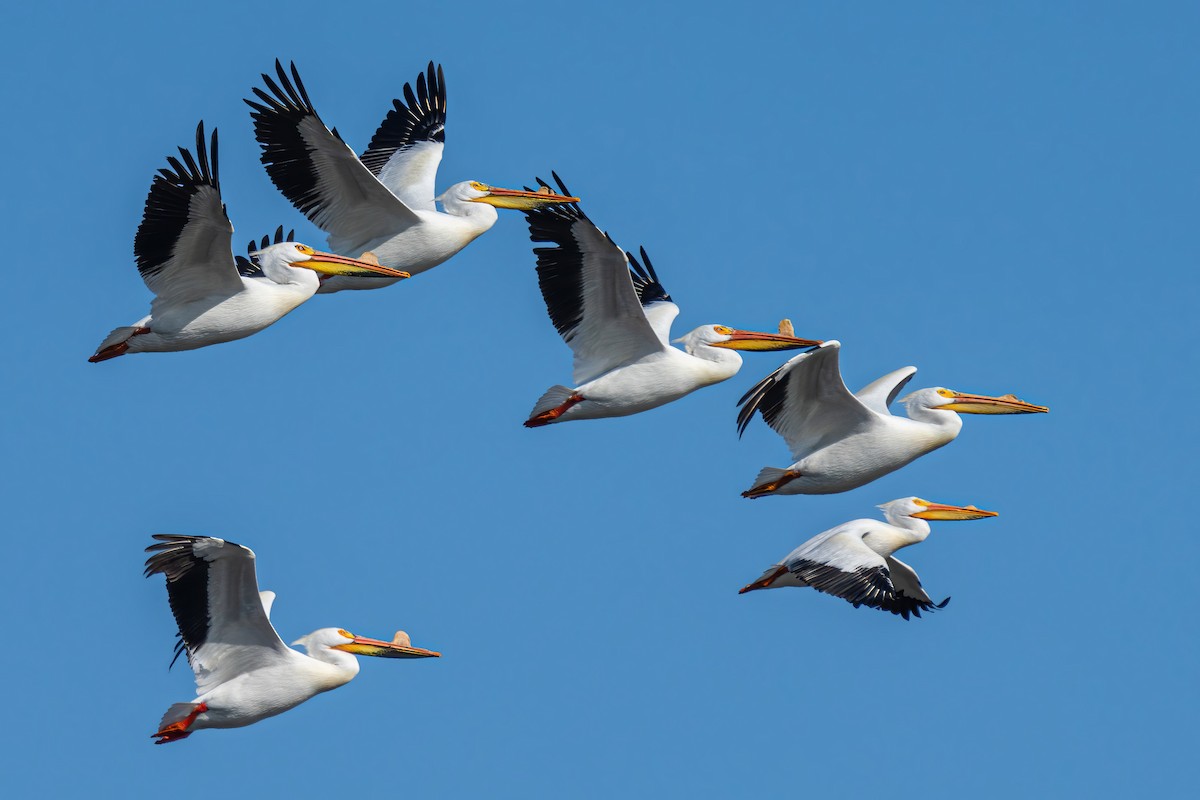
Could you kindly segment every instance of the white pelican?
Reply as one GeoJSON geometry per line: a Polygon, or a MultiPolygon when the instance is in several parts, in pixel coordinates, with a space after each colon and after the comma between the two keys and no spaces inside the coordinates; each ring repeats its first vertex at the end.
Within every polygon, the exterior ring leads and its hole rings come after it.
{"type": "Polygon", "coordinates": [[[920,612],[944,608],[950,597],[936,604],[925,591],[915,571],[892,554],[899,549],[924,541],[930,532],[929,520],[967,520],[998,516],[995,512],[979,510],[973,506],[962,507],[928,502],[915,497],[894,500],[880,506],[888,523],[870,519],[859,519],[839,525],[812,538],[765,571],[760,578],[739,590],[739,594],[761,589],[808,586],[844,599],[856,606],[864,605],[893,613],[909,619],[910,614],[920,618],[920,612]]]}
{"type": "MultiPolygon", "coordinates": [[[[707,324],[674,341],[684,344],[684,352],[670,346],[670,327],[679,310],[661,284],[643,248],[641,254],[644,267],[630,253],[626,253],[592,223],[576,204],[551,206],[526,212],[533,242],[551,242],[556,246],[535,248],[539,284],[552,322],[574,353],[574,387],[553,385],[537,402],[525,426],[536,427],[562,421],[623,416],[651,409],[678,399],[698,389],[726,380],[738,373],[743,359],[733,350],[768,351],[813,347],[821,342],[782,334],[754,332],[707,324]]],[[[564,195],[570,194],[557,175],[553,175],[564,195]]]]}
{"type": "Polygon", "coordinates": [[[147,547],[146,576],[164,574],[170,605],[179,629],[175,658],[185,651],[196,678],[197,697],[191,702],[173,704],[164,715],[155,734],[158,744],[179,740],[200,729],[242,727],[290,709],[316,695],[348,683],[360,671],[356,655],[402,658],[439,657],[437,652],[411,646],[407,633],[398,632],[392,642],[359,637],[339,628],[323,628],[292,642],[306,647],[307,656],[285,646],[268,619],[275,593],[258,589],[254,553],[246,547],[218,538],[155,534],[158,543],[147,547]]]}
{"type": "Polygon", "coordinates": [[[206,145],[202,121],[196,129],[196,158],[187,149],[179,148],[181,161],[169,156],[170,169],[162,169],[154,178],[146,202],[144,216],[135,236],[134,251],[140,275],[155,296],[149,315],[130,326],[117,328],[104,340],[89,361],[95,363],[130,353],[186,350],[247,337],[269,326],[314,295],[320,282],[316,272],[341,275],[388,275],[399,280],[408,274],[364,261],[316,251],[303,243],[280,242],[253,253],[258,263],[235,259],[230,248],[233,230],[220,195],[216,129],[212,131],[211,148],[206,145]]]}
{"type": "MultiPolygon", "coordinates": [[[[372,250],[384,265],[416,275],[445,262],[496,223],[496,208],[528,209],[538,205],[578,199],[491,187],[476,181],[458,182],[436,199],[434,195],[437,169],[443,153],[446,110],[445,84],[441,68],[430,63],[426,74],[418,75],[415,94],[409,83],[404,85],[404,102],[397,98],[360,159],[320,118],[310,100],[295,65],[291,65],[291,79],[277,59],[278,83],[265,73],[261,76],[270,92],[254,87],[258,102],[249,99],[256,136],[262,148],[261,159],[276,187],[309,219],[328,234],[328,247],[335,252],[355,255],[372,250]],[[444,211],[438,213],[434,201],[441,201],[444,211]]],[[[330,277],[322,282],[321,292],[384,287],[395,280],[347,281],[330,277]]]]}
{"type": "Polygon", "coordinates": [[[887,408],[917,371],[911,366],[892,371],[852,395],[841,378],[838,360],[840,343],[832,339],[813,351],[796,356],[754,386],[739,402],[738,430],[742,434],[756,411],[761,411],[765,422],[785,439],[796,462],[786,469],[764,467],[744,497],[755,498],[773,494],[827,494],[847,491],[866,484],[956,439],[963,423],[957,413],[1008,414],[1047,412],[1048,408],[1021,401],[1012,395],[993,397],[962,393],[939,387],[917,390],[900,401],[906,404],[908,418],[892,416],[887,408]]]}

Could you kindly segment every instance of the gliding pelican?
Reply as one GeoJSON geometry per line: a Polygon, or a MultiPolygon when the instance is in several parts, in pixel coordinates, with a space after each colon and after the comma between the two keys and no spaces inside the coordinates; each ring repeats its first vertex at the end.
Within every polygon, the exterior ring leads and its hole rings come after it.
{"type": "Polygon", "coordinates": [[[814,537],[793,551],[779,563],[766,570],[760,578],[739,590],[739,594],[761,589],[811,586],[819,591],[841,597],[857,607],[864,605],[900,615],[905,619],[945,607],[950,597],[936,604],[925,591],[915,571],[892,555],[899,549],[924,541],[930,532],[929,520],[967,520],[998,516],[995,512],[978,510],[973,506],[960,507],[927,502],[914,496],[879,505],[888,523],[870,519],[859,519],[839,525],[814,537]]]}
{"type": "Polygon", "coordinates": [[[786,469],[764,467],[744,497],[755,498],[773,494],[822,494],[843,492],[866,484],[956,439],[963,423],[957,413],[988,414],[1014,414],[1048,412],[1048,408],[1024,402],[1011,395],[993,397],[962,393],[939,387],[917,390],[901,400],[907,406],[908,418],[892,416],[887,408],[916,372],[916,367],[904,367],[878,379],[852,395],[841,378],[838,361],[840,343],[832,339],[813,351],[794,357],[743,395],[738,420],[739,436],[759,409],[768,425],[785,439],[796,462],[786,469]]]}
{"type": "Polygon", "coordinates": [[[156,573],[165,575],[171,609],[179,628],[176,658],[185,651],[196,678],[197,695],[194,701],[173,704],[164,715],[155,734],[157,744],[180,740],[199,729],[242,727],[290,709],[316,695],[348,683],[360,671],[355,655],[401,658],[439,657],[440,653],[411,646],[407,635],[399,631],[392,642],[359,637],[337,628],[323,628],[292,642],[306,647],[307,656],[285,646],[268,619],[275,593],[258,591],[254,553],[246,547],[216,538],[155,534],[158,543],[147,547],[146,577],[156,573]]]}
{"type": "MultiPolygon", "coordinates": [[[[524,209],[579,199],[492,187],[475,181],[458,182],[438,197],[434,197],[436,174],[444,148],[446,108],[445,83],[441,68],[430,62],[426,74],[418,75],[415,94],[409,83],[404,85],[404,102],[397,98],[360,159],[335,130],[327,128],[313,107],[295,66],[291,64],[291,78],[277,59],[278,83],[265,73],[261,76],[269,91],[253,88],[258,101],[246,100],[252,111],[256,137],[262,148],[261,159],[273,183],[297,209],[328,234],[328,246],[335,252],[357,255],[371,250],[383,264],[415,275],[445,262],[497,222],[496,208],[524,209]],[[434,201],[441,201],[444,211],[438,213],[434,201]]],[[[388,286],[395,280],[349,281],[333,277],[322,281],[321,293],[388,286]]]]}
{"type": "MultiPolygon", "coordinates": [[[[716,325],[701,326],[677,341],[684,344],[684,352],[670,346],[670,327],[679,310],[660,283],[645,251],[641,249],[642,263],[624,251],[595,226],[576,204],[552,206],[525,212],[533,242],[551,242],[556,246],[535,248],[539,284],[552,322],[574,353],[574,388],[553,385],[536,403],[525,426],[536,427],[562,421],[631,415],[674,401],[698,389],[726,380],[738,372],[743,359],[734,350],[767,351],[813,347],[821,342],[782,334],[753,332],[716,325]]],[[[557,175],[553,175],[563,194],[570,194],[557,175]]]]}
{"type": "Polygon", "coordinates": [[[319,282],[316,272],[341,275],[387,275],[399,280],[408,274],[376,264],[317,251],[307,245],[287,242],[266,246],[255,254],[258,262],[247,270],[244,258],[235,263],[231,248],[233,230],[220,195],[216,129],[212,131],[211,148],[206,146],[202,121],[196,129],[196,157],[181,146],[180,160],[168,156],[171,169],[163,169],[154,177],[133,246],[138,268],[148,288],[155,294],[150,314],[133,325],[117,328],[104,340],[89,361],[94,363],[130,353],[187,350],[243,338],[270,326],[316,293],[319,282]]]}

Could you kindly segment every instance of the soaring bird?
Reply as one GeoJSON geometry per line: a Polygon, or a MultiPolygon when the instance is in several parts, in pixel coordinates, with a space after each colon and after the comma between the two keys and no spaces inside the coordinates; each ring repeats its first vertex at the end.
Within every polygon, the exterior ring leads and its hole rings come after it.
{"type": "Polygon", "coordinates": [[[1048,412],[1048,408],[1021,401],[1012,395],[994,397],[963,393],[940,387],[917,390],[900,400],[907,407],[908,418],[893,416],[887,409],[917,370],[910,365],[887,374],[852,395],[844,384],[839,369],[840,342],[832,339],[813,351],[795,356],[752,388],[739,400],[738,431],[742,434],[756,411],[760,411],[767,424],[784,438],[796,462],[786,469],[764,467],[744,497],[755,498],[773,494],[823,494],[843,492],[866,484],[956,439],[963,425],[958,413],[985,414],[1014,414],[1048,412]]]}
{"type": "MultiPolygon", "coordinates": [[[[525,212],[533,242],[552,242],[553,247],[535,247],[539,283],[552,323],[574,353],[574,387],[554,385],[538,400],[525,426],[534,427],[562,421],[624,416],[661,406],[701,388],[732,378],[743,364],[736,350],[769,351],[813,347],[821,342],[778,333],[763,333],[715,325],[702,325],[676,341],[683,344],[683,351],[670,346],[670,327],[679,310],[660,282],[643,247],[640,260],[623,251],[584,214],[577,203],[547,206],[525,212]]],[[[560,179],[553,175],[563,195],[570,195],[560,179]]]]}
{"type": "Polygon", "coordinates": [[[185,652],[196,677],[197,695],[193,701],[173,704],[164,715],[155,734],[157,744],[180,740],[199,729],[243,727],[290,709],[320,693],[334,689],[354,679],[360,668],[355,655],[401,658],[439,657],[440,653],[412,646],[406,633],[399,631],[391,642],[356,636],[341,628],[321,628],[293,642],[306,648],[307,656],[284,645],[268,619],[275,593],[258,589],[254,553],[246,547],[219,538],[156,534],[157,543],[148,547],[145,575],[164,574],[170,605],[180,632],[175,657],[185,652]]]}
{"type": "Polygon", "coordinates": [[[385,275],[394,280],[408,277],[407,273],[366,261],[317,251],[306,245],[288,241],[270,245],[253,254],[255,262],[234,259],[231,248],[233,229],[222,201],[218,171],[218,132],[214,129],[208,146],[201,121],[196,130],[196,156],[180,146],[180,158],[167,157],[170,168],[160,170],[153,180],[134,242],[134,251],[139,273],[154,296],[150,314],[132,325],[114,329],[88,361],[99,362],[129,353],[187,350],[243,338],[264,329],[313,296],[319,285],[318,273],[352,276],[385,275]]]}
{"type": "Polygon", "coordinates": [[[739,590],[739,594],[761,589],[808,586],[844,599],[857,607],[862,605],[887,611],[905,618],[945,607],[950,597],[936,604],[925,591],[915,571],[892,555],[899,549],[924,541],[930,532],[929,520],[967,520],[998,516],[995,512],[979,510],[973,506],[964,507],[931,503],[915,497],[907,497],[881,505],[887,523],[869,519],[859,519],[844,523],[817,535],[791,552],[781,561],[766,570],[760,578],[739,590]]]}
{"type": "MultiPolygon", "coordinates": [[[[263,73],[266,90],[254,87],[255,100],[244,101],[251,107],[256,137],[262,148],[261,159],[273,183],[297,209],[328,234],[328,246],[333,251],[354,256],[372,250],[382,264],[417,275],[446,261],[495,224],[498,208],[523,209],[578,199],[492,187],[474,180],[457,183],[435,198],[435,179],[444,148],[446,109],[445,83],[441,67],[430,62],[426,73],[417,76],[415,93],[411,85],[404,85],[404,100],[396,99],[361,158],[318,115],[293,63],[289,75],[277,59],[275,66],[278,81],[263,73]],[[442,203],[443,212],[436,210],[435,201],[442,203]]],[[[330,278],[323,281],[320,292],[383,287],[396,281],[381,279],[364,282],[330,278]]]]}

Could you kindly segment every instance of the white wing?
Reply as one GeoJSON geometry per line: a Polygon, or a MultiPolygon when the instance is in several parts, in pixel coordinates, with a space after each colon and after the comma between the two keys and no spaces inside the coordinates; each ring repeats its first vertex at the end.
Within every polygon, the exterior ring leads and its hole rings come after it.
{"type": "MultiPolygon", "coordinates": [[[[625,253],[591,222],[576,204],[543,207],[526,213],[532,241],[550,242],[557,246],[534,248],[540,287],[552,322],[574,353],[574,380],[577,387],[611,370],[663,350],[668,346],[648,320],[639,298],[625,253]]],[[[657,318],[660,326],[667,313],[673,317],[678,311],[665,308],[657,318]]]]}
{"type": "Polygon", "coordinates": [[[152,306],[152,317],[156,307],[181,305],[208,297],[226,298],[240,292],[243,286],[232,252],[232,227],[221,198],[218,170],[217,131],[212,132],[211,147],[207,146],[202,121],[196,129],[196,158],[186,148],[179,148],[180,158],[168,157],[171,169],[162,169],[154,178],[146,201],[143,219],[135,236],[134,251],[139,271],[147,286],[156,296],[152,306]]]}
{"type": "Polygon", "coordinates": [[[792,552],[781,564],[796,577],[816,589],[842,598],[856,606],[864,605],[893,613],[907,620],[911,616],[920,617],[922,611],[931,611],[945,606],[948,599],[936,605],[923,590],[915,573],[910,567],[892,556],[882,557],[864,543],[863,536],[875,522],[870,520],[856,520],[816,536],[792,552]]]}
{"type": "Polygon", "coordinates": [[[261,75],[271,93],[256,87],[252,90],[260,102],[246,100],[252,111],[256,137],[262,149],[261,159],[272,181],[297,209],[328,234],[328,244],[333,251],[357,255],[419,223],[421,219],[369,170],[336,132],[326,127],[312,105],[295,67],[291,65],[291,80],[280,63],[276,61],[278,84],[267,74],[261,75]]]}
{"type": "Polygon", "coordinates": [[[146,574],[165,574],[171,608],[179,628],[176,658],[181,651],[187,652],[200,694],[239,675],[289,658],[293,654],[280,639],[268,620],[267,609],[270,604],[258,591],[253,552],[243,546],[215,538],[157,534],[152,537],[159,542],[147,548],[146,574]]]}
{"type": "Polygon", "coordinates": [[[626,252],[634,287],[646,318],[665,348],[670,346],[670,335],[672,323],[679,313],[679,309],[661,283],[644,248],[640,248],[641,262],[630,252],[626,252]]]}
{"type": "Polygon", "coordinates": [[[908,366],[889,373],[877,379],[858,391],[855,395],[864,405],[880,414],[890,415],[889,407],[903,389],[917,372],[917,367],[908,366]]]}
{"type": "Polygon", "coordinates": [[[446,112],[445,82],[441,66],[435,67],[431,60],[425,74],[417,75],[415,92],[408,82],[403,87],[404,101],[393,99],[393,108],[381,123],[362,158],[362,163],[391,191],[411,209],[435,211],[436,175],[443,153],[446,112]]]}
{"type": "Polygon", "coordinates": [[[760,409],[767,424],[784,438],[791,450],[793,459],[797,461],[832,442],[846,438],[880,424],[880,415],[866,406],[847,389],[840,375],[839,358],[840,342],[831,339],[814,351],[803,353],[791,359],[748,391],[739,402],[742,407],[738,416],[739,431],[744,431],[755,411],[760,409]]]}

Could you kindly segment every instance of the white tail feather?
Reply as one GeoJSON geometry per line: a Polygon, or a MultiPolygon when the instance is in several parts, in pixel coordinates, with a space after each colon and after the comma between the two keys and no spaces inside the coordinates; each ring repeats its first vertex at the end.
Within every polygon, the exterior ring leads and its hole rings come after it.
{"type": "Polygon", "coordinates": [[[755,487],[761,486],[765,484],[776,482],[785,476],[788,470],[780,468],[770,467],[763,467],[760,471],[753,485],[755,487]]]}
{"type": "Polygon", "coordinates": [[[123,326],[115,329],[110,333],[96,349],[97,353],[107,348],[125,341],[129,340],[134,334],[136,327],[132,326],[123,326]]]}
{"type": "Polygon", "coordinates": [[[163,730],[168,725],[184,720],[196,709],[197,703],[175,703],[168,708],[161,720],[159,726],[159,730],[163,730]]]}
{"type": "Polygon", "coordinates": [[[549,388],[537,402],[529,415],[530,419],[560,406],[572,397],[574,390],[562,385],[556,385],[549,388]]]}

